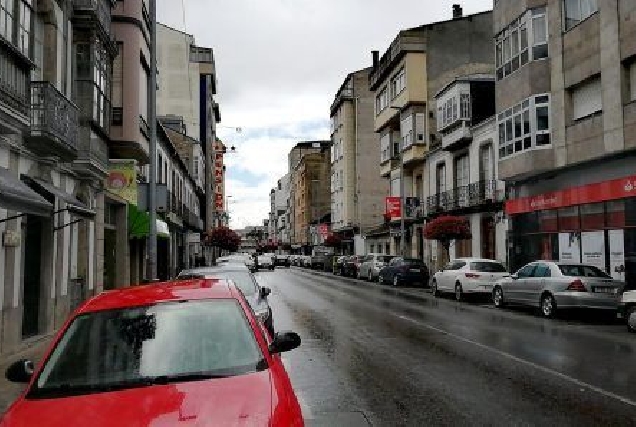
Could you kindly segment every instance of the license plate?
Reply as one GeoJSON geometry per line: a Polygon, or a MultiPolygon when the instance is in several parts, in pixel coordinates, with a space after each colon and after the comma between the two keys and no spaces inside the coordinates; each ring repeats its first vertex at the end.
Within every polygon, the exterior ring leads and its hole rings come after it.
{"type": "Polygon", "coordinates": [[[411,272],[419,273],[421,271],[418,269],[409,269],[410,273],[411,272]]]}
{"type": "Polygon", "coordinates": [[[618,288],[606,287],[596,287],[592,290],[596,293],[613,294],[617,294],[618,292],[618,288]]]}

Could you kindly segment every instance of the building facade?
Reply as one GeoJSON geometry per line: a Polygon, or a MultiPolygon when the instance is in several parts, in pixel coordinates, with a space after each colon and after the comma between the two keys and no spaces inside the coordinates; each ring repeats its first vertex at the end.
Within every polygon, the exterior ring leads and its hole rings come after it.
{"type": "Polygon", "coordinates": [[[496,100],[498,131],[499,173],[510,188],[506,211],[510,218],[510,268],[514,270],[530,260],[541,259],[580,261],[593,264],[619,279],[636,280],[636,176],[634,172],[636,141],[633,136],[636,124],[636,4],[628,0],[597,1],[593,0],[570,1],[558,0],[523,2],[501,0],[495,3],[493,24],[496,46],[497,81],[496,100]]]}
{"type": "MultiPolygon", "coordinates": [[[[475,73],[493,73],[492,34],[487,30],[492,24],[492,12],[485,12],[469,16],[462,16],[461,6],[453,6],[453,20],[434,23],[401,31],[381,58],[378,52],[373,52],[373,66],[369,78],[369,85],[375,96],[375,114],[374,127],[379,141],[380,157],[380,175],[389,181],[389,196],[400,197],[404,186],[404,199],[409,198],[418,206],[424,198],[425,178],[428,174],[425,161],[431,150],[441,144],[441,138],[437,131],[437,114],[435,94],[457,75],[475,73]]],[[[406,218],[405,255],[421,258],[425,256],[425,247],[422,231],[424,216],[423,208],[412,209],[414,216],[406,218]]],[[[391,222],[391,254],[397,254],[400,250],[400,218],[392,217],[391,222]]]]}
{"type": "Polygon", "coordinates": [[[68,1],[36,2],[23,0],[3,3],[0,7],[2,19],[0,56],[2,63],[0,75],[0,245],[1,352],[17,351],[27,338],[53,332],[62,325],[71,310],[85,298],[104,289],[104,253],[101,244],[104,225],[104,200],[102,184],[107,172],[108,156],[110,66],[115,50],[110,31],[110,12],[113,5],[110,1],[97,1],[89,4],[68,1]]]}
{"type": "Polygon", "coordinates": [[[388,193],[388,182],[380,176],[380,154],[377,148],[377,141],[374,129],[374,98],[368,83],[370,68],[348,74],[338,91],[330,108],[331,124],[331,230],[339,235],[345,240],[350,241],[348,253],[354,253],[353,237],[364,236],[366,232],[383,223],[384,201],[388,193]]]}

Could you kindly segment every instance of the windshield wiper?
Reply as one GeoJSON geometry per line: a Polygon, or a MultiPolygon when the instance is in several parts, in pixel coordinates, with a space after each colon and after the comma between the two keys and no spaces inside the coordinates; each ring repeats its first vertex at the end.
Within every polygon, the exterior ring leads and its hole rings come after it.
{"type": "Polygon", "coordinates": [[[164,385],[179,382],[199,381],[213,379],[227,378],[232,375],[224,374],[198,373],[192,373],[190,374],[162,375],[151,377],[146,377],[139,379],[143,384],[152,385],[164,385]]]}

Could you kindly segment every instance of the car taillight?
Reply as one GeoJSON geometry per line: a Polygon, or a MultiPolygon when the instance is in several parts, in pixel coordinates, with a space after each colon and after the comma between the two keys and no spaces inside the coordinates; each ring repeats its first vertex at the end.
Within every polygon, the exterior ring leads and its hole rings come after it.
{"type": "Polygon", "coordinates": [[[577,279],[570,283],[570,284],[567,288],[568,291],[581,292],[587,292],[587,290],[583,284],[581,280],[577,279]]]}
{"type": "Polygon", "coordinates": [[[479,274],[473,273],[465,273],[465,276],[468,278],[479,278],[480,276],[479,274]]]}

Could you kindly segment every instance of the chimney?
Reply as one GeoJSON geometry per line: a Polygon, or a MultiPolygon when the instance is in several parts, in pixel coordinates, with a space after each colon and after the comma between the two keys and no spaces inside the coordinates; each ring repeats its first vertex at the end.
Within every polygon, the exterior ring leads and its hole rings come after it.
{"type": "Polygon", "coordinates": [[[373,68],[375,69],[377,66],[379,62],[379,51],[375,50],[374,50],[370,53],[372,53],[372,60],[373,68]]]}
{"type": "Polygon", "coordinates": [[[453,19],[457,19],[462,18],[463,14],[463,11],[461,5],[457,4],[455,4],[452,6],[453,14],[453,19]]]}

